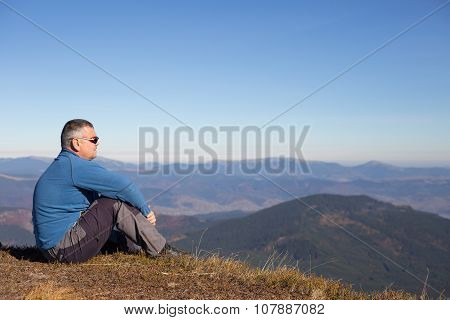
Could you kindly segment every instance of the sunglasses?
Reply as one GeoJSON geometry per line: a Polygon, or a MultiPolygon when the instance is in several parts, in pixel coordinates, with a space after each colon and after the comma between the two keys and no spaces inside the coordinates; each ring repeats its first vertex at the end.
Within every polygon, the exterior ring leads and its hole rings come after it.
{"type": "Polygon", "coordinates": [[[89,138],[70,138],[72,139],[76,139],[85,140],[89,141],[94,144],[97,145],[98,142],[100,138],[96,136],[95,137],[89,138]]]}

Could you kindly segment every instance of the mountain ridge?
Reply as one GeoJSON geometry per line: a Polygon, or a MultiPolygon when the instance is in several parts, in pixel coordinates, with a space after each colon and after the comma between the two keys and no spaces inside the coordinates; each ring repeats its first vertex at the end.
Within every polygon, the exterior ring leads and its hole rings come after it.
{"type": "Polygon", "coordinates": [[[450,288],[450,258],[448,241],[450,233],[450,221],[431,213],[418,211],[406,206],[396,206],[376,200],[366,196],[345,196],[324,194],[311,196],[285,202],[259,211],[243,218],[231,219],[212,226],[207,230],[188,234],[184,239],[180,239],[176,244],[187,249],[198,246],[207,251],[219,252],[224,256],[235,255],[257,266],[265,262],[275,251],[282,254],[305,270],[312,265],[322,265],[314,270],[327,277],[341,278],[349,282],[359,284],[366,289],[376,289],[393,282],[393,287],[417,292],[421,284],[391,261],[396,261],[424,280],[428,267],[430,271],[430,283],[439,290],[445,289],[447,293],[450,288]],[[384,256],[376,254],[383,251],[384,256]]]}
{"type": "MultiPolygon", "coordinates": [[[[330,193],[346,195],[365,194],[378,199],[398,204],[410,205],[419,210],[434,212],[450,219],[450,170],[443,168],[402,168],[391,171],[392,166],[386,169],[372,171],[366,169],[372,162],[363,164],[363,168],[345,167],[338,164],[310,161],[312,174],[291,175],[287,174],[263,174],[284,189],[298,197],[321,193],[330,193]]],[[[105,158],[98,158],[99,163],[130,178],[142,191],[146,199],[153,199],[152,204],[163,213],[175,215],[193,215],[206,213],[238,210],[245,211],[255,211],[289,199],[289,194],[277,189],[265,179],[258,175],[244,174],[237,169],[233,175],[226,174],[225,167],[219,168],[219,173],[212,175],[195,173],[180,182],[180,175],[175,174],[169,170],[169,174],[141,174],[130,165],[105,158]]],[[[39,175],[47,166],[38,168],[34,167],[19,169],[14,167],[12,172],[0,162],[0,206],[30,207],[33,189],[39,175]]],[[[21,158],[18,164],[23,165],[28,158],[21,158]]],[[[234,166],[239,167],[240,163],[235,161],[234,166]]],[[[40,160],[32,159],[33,164],[36,160],[42,165],[40,160]]]]}

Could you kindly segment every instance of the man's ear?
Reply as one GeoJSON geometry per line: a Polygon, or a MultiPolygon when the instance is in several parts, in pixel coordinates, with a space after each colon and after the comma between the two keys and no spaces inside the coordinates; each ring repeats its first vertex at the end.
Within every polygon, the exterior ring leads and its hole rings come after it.
{"type": "Polygon", "coordinates": [[[72,149],[77,152],[81,150],[80,149],[79,140],[77,139],[72,139],[71,142],[72,149]]]}

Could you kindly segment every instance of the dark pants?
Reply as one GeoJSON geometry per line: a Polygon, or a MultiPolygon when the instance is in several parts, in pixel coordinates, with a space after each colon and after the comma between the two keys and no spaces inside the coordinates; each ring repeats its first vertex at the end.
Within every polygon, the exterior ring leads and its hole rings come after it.
{"type": "Polygon", "coordinates": [[[63,239],[54,247],[43,252],[47,259],[51,261],[57,260],[61,262],[83,262],[98,254],[111,237],[115,226],[120,232],[122,237],[128,242],[132,242],[141,247],[148,254],[152,256],[157,256],[166,243],[165,239],[156,229],[141,213],[138,209],[121,201],[107,198],[99,198],[83,213],[75,225],[67,231],[63,239]]]}

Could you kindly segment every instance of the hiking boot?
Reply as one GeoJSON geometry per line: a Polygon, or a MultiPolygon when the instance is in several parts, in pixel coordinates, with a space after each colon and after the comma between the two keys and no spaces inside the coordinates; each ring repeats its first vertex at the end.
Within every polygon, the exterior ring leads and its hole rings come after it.
{"type": "Polygon", "coordinates": [[[167,256],[178,257],[184,255],[188,255],[189,253],[185,251],[178,249],[166,243],[162,250],[160,251],[159,255],[162,256],[167,256]]]}

